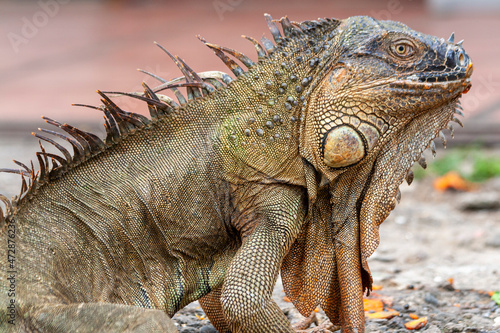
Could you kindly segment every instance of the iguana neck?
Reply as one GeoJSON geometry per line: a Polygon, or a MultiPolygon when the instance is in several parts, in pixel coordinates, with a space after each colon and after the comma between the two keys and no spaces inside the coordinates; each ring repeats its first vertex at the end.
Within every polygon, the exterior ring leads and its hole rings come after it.
{"type": "Polygon", "coordinates": [[[326,34],[324,39],[315,38],[318,42],[313,44],[311,36],[306,35],[298,38],[279,42],[269,56],[240,76],[224,90],[215,92],[213,102],[217,108],[222,108],[222,121],[215,134],[218,152],[223,156],[228,178],[231,182],[250,181],[257,181],[269,183],[282,182],[306,186],[302,157],[299,151],[300,139],[299,134],[304,118],[310,92],[313,87],[315,79],[314,73],[318,73],[318,66],[325,67],[319,71],[327,70],[329,65],[325,59],[332,59],[326,44],[331,43],[331,35],[326,34]]]}

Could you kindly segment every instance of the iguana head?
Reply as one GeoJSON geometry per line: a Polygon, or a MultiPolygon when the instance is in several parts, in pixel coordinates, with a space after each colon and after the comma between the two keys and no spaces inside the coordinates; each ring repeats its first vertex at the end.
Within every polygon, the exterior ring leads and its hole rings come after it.
{"type": "Polygon", "coordinates": [[[371,160],[387,144],[400,146],[402,153],[413,159],[422,152],[415,152],[401,145],[401,135],[418,137],[426,147],[429,143],[453,116],[458,97],[470,88],[470,77],[472,73],[472,62],[460,44],[419,33],[398,22],[380,21],[367,17],[353,17],[343,21],[337,28],[338,32],[331,46],[333,55],[330,63],[326,62],[317,78],[315,88],[311,90],[303,127],[301,144],[315,156],[311,162],[331,180],[352,166],[371,160]],[[433,130],[425,137],[416,132],[409,132],[410,123],[417,120],[424,128],[433,130]],[[437,121],[436,113],[447,114],[442,121],[437,121]]]}
{"type": "Polygon", "coordinates": [[[362,328],[363,318],[362,292],[372,286],[367,260],[379,244],[378,226],[385,220],[399,198],[399,186],[427,147],[433,147],[432,140],[453,120],[460,96],[470,88],[470,78],[473,68],[472,63],[459,42],[455,44],[452,36],[448,41],[413,31],[401,23],[377,20],[367,17],[353,17],[341,21],[324,23],[313,32],[321,42],[315,48],[324,50],[308,57],[306,97],[300,115],[299,151],[302,157],[309,162],[320,175],[308,183],[310,197],[315,198],[319,213],[312,218],[296,251],[285,264],[282,274],[285,288],[299,310],[306,314],[319,302],[331,320],[362,328]],[[330,263],[316,270],[305,264],[298,268],[293,258],[298,258],[306,262],[323,262],[332,258],[330,263]],[[298,281],[305,286],[294,288],[289,281],[298,281]],[[325,267],[334,271],[331,278],[324,274],[325,267]]]}
{"type": "Polygon", "coordinates": [[[398,22],[380,21],[367,17],[353,17],[342,21],[335,29],[334,37],[325,45],[324,57],[312,81],[300,131],[300,153],[324,176],[321,185],[328,185],[331,197],[332,213],[331,223],[337,230],[347,223],[356,223],[359,227],[360,247],[363,266],[367,272],[366,258],[371,255],[378,245],[378,225],[384,221],[399,199],[399,187],[415,161],[419,160],[424,150],[433,145],[432,141],[451,120],[458,120],[454,117],[459,97],[471,87],[470,78],[473,70],[472,61],[465,52],[460,42],[456,44],[453,36],[446,40],[419,33],[398,22]]]}

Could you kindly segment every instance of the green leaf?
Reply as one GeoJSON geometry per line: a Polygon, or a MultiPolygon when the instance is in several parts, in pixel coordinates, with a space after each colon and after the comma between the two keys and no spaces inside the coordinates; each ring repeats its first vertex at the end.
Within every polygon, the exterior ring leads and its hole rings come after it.
{"type": "Polygon", "coordinates": [[[494,293],[491,297],[491,299],[497,303],[499,306],[500,304],[500,291],[499,293],[498,291],[494,293]]]}

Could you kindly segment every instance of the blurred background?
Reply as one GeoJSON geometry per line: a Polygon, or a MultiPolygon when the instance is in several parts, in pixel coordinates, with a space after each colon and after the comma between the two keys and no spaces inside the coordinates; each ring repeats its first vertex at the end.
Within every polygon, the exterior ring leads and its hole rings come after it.
{"type": "MultiPolygon", "coordinates": [[[[263,16],[267,12],[277,19],[286,15],[292,20],[299,21],[325,17],[344,18],[355,15],[368,15],[380,19],[401,21],[415,30],[445,38],[455,31],[456,41],[464,39],[464,47],[473,60],[475,69],[470,92],[462,98],[465,116],[465,129],[457,131],[455,140],[448,141],[451,145],[477,143],[494,146],[500,142],[500,1],[495,0],[362,0],[340,1],[314,0],[305,1],[231,0],[137,1],[127,0],[88,1],[68,0],[0,1],[0,152],[0,167],[14,166],[9,160],[13,158],[26,161],[32,158],[37,145],[30,132],[44,125],[41,115],[103,134],[101,114],[86,108],[72,107],[70,103],[100,104],[95,89],[117,91],[139,91],[143,81],[155,86],[154,80],[135,69],[141,68],[167,78],[178,77],[180,73],[176,66],[152,41],[157,41],[173,53],[180,55],[195,71],[218,70],[229,71],[216,56],[195,37],[198,33],[209,41],[236,49],[256,59],[254,47],[240,35],[244,34],[259,39],[264,34],[271,38],[263,16]]],[[[119,103],[126,109],[147,113],[143,106],[128,98],[120,98],[119,103]]]]}

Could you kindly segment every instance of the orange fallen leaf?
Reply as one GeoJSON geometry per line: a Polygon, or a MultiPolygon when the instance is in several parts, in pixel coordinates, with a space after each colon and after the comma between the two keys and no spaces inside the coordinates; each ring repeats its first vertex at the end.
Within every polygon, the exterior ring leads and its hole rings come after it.
{"type": "Polygon", "coordinates": [[[372,290],[382,290],[383,288],[383,286],[379,285],[372,285],[372,290]]]}
{"type": "Polygon", "coordinates": [[[377,312],[371,313],[366,313],[366,317],[369,319],[389,319],[391,318],[399,315],[399,312],[397,311],[381,311],[377,312]]]}
{"type": "Polygon", "coordinates": [[[440,177],[434,181],[433,185],[435,189],[442,192],[451,189],[461,191],[469,191],[473,189],[473,185],[464,179],[455,171],[451,171],[440,177]]]}
{"type": "Polygon", "coordinates": [[[405,327],[409,330],[413,330],[422,328],[423,327],[427,324],[427,317],[421,317],[421,318],[405,323],[405,327]]]}
{"type": "Polygon", "coordinates": [[[411,319],[418,319],[419,317],[419,316],[413,313],[410,313],[409,316],[411,319]]]}
{"type": "Polygon", "coordinates": [[[450,285],[453,285],[454,281],[454,278],[448,278],[447,281],[450,285]]]}
{"type": "Polygon", "coordinates": [[[494,291],[490,291],[486,293],[489,295],[487,296],[491,296],[490,297],[494,295],[492,294],[496,293],[494,291]]]}
{"type": "Polygon", "coordinates": [[[373,311],[378,312],[383,310],[383,302],[379,299],[363,299],[364,307],[364,311],[373,311]]]}
{"type": "Polygon", "coordinates": [[[460,307],[460,304],[459,303],[455,303],[452,305],[458,308],[460,307]]]}
{"type": "Polygon", "coordinates": [[[286,296],[284,296],[283,299],[283,301],[287,302],[291,302],[291,300],[286,296]]]}

